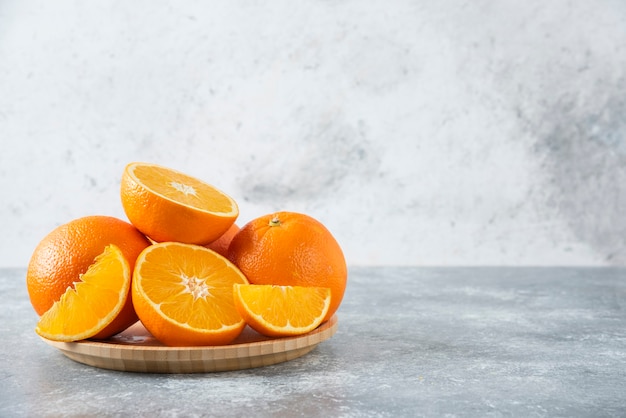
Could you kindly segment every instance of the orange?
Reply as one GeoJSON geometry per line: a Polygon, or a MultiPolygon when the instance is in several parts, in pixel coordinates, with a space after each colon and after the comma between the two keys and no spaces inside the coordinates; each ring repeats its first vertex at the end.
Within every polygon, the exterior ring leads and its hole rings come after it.
{"type": "Polygon", "coordinates": [[[132,296],[134,307],[143,325],[155,338],[169,346],[223,345],[229,343],[239,335],[245,326],[243,319],[234,306],[233,293],[233,285],[237,283],[248,284],[245,276],[231,263],[225,258],[205,247],[181,243],[168,242],[155,244],[145,249],[137,259],[133,277],[132,296]]]}
{"type": "Polygon", "coordinates": [[[240,228],[237,224],[233,224],[227,231],[216,240],[205,246],[221,255],[226,257],[228,253],[228,248],[234,236],[239,232],[240,228]]]}
{"type": "MultiPolygon", "coordinates": [[[[52,230],[36,247],[29,262],[26,278],[28,292],[31,303],[38,315],[43,315],[65,292],[68,287],[73,287],[75,282],[80,281],[80,276],[85,273],[96,257],[103,252],[106,246],[113,244],[119,248],[128,262],[132,271],[137,257],[150,243],[143,234],[130,224],[117,218],[105,216],[88,216],[73,220],[52,230]]],[[[129,297],[121,313],[109,327],[111,335],[123,330],[138,320],[129,297]]]]}
{"type": "Polygon", "coordinates": [[[330,288],[291,286],[257,285],[249,285],[235,284],[233,288],[235,306],[248,325],[256,331],[267,336],[277,337],[299,335],[312,331],[320,325],[325,317],[330,306],[331,297],[330,288]]]}
{"type": "Polygon", "coordinates": [[[93,337],[100,338],[109,336],[105,330],[121,312],[128,298],[131,280],[131,271],[128,262],[119,248],[114,245],[110,245],[105,248],[103,253],[96,257],[95,261],[72,287],[68,287],[60,299],[53,304],[51,308],[42,315],[35,330],[39,335],[52,340],[69,342],[93,337]]]}
{"type": "Polygon", "coordinates": [[[172,241],[204,245],[215,240],[228,230],[235,221],[239,214],[238,206],[232,198],[216,188],[198,179],[174,170],[153,164],[136,162],[126,166],[121,179],[121,199],[123,208],[130,222],[151,239],[157,242],[172,241]]]}
{"type": "Polygon", "coordinates": [[[342,300],[347,283],[347,267],[343,253],[338,243],[328,229],[317,220],[307,215],[293,212],[278,212],[256,218],[242,227],[229,246],[228,257],[242,272],[248,279],[251,284],[272,284],[276,285],[326,287],[331,290],[331,303],[324,320],[328,320],[337,310],[342,300]]]}

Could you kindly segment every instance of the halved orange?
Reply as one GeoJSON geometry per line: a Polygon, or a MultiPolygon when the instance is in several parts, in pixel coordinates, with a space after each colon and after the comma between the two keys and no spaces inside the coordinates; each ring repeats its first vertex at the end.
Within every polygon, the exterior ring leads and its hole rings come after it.
{"type": "Polygon", "coordinates": [[[139,256],[136,262],[133,278],[132,291],[133,304],[139,318],[145,327],[156,339],[169,346],[224,345],[235,339],[245,327],[245,323],[233,304],[233,284],[248,284],[247,278],[230,261],[213,251],[201,246],[171,242],[155,244],[145,249],[139,256]]]}
{"type": "Polygon", "coordinates": [[[238,206],[232,198],[215,187],[191,176],[172,169],[149,163],[135,162],[126,166],[121,179],[121,199],[123,208],[130,222],[153,241],[159,242],[172,241],[203,245],[214,241],[227,231],[237,218],[239,214],[238,206]]]}
{"type": "Polygon", "coordinates": [[[53,304],[51,308],[42,315],[36,327],[36,332],[41,336],[51,340],[70,342],[95,337],[114,321],[124,306],[129,294],[131,279],[131,271],[128,262],[119,248],[113,244],[104,248],[103,253],[97,256],[94,262],[75,284],[73,288],[69,286],[60,299],[53,304]]]}
{"type": "Polygon", "coordinates": [[[273,337],[290,336],[304,334],[313,330],[321,324],[329,309],[331,300],[330,288],[320,287],[291,286],[240,284],[234,284],[233,291],[235,306],[248,325],[256,331],[264,335],[273,337]]]}

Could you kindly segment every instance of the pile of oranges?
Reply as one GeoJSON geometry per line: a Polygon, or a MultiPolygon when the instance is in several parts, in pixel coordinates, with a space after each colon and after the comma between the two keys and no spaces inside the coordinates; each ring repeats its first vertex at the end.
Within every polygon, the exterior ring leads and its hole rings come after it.
{"type": "Polygon", "coordinates": [[[347,285],[347,268],[342,250],[330,232],[318,221],[303,213],[281,212],[264,215],[250,221],[240,228],[236,223],[239,213],[237,203],[225,193],[198,179],[172,169],[149,163],[131,163],[126,166],[121,179],[121,203],[129,222],[109,216],[89,216],[73,220],[53,230],[35,248],[28,266],[26,280],[31,304],[40,317],[35,331],[43,337],[58,341],[76,341],[89,338],[105,339],[122,331],[139,320],[154,337],[169,346],[223,345],[232,342],[247,325],[262,334],[273,337],[304,334],[313,330],[334,315],[342,300],[347,285]]]}

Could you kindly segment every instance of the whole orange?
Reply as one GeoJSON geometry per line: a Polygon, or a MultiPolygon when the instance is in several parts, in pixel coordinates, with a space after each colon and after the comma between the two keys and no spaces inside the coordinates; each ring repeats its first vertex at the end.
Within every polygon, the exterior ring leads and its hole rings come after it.
{"type": "MultiPolygon", "coordinates": [[[[52,230],[36,247],[31,257],[27,270],[26,280],[30,301],[37,314],[42,315],[60,298],[68,287],[73,287],[73,285],[110,243],[120,248],[132,271],[136,259],[140,252],[150,244],[146,237],[132,225],[117,218],[106,216],[88,216],[73,220],[52,230]]],[[[116,319],[96,337],[103,338],[121,331],[136,322],[137,318],[129,295],[126,305],[116,319]]]]}
{"type": "Polygon", "coordinates": [[[222,235],[218,239],[204,246],[210,249],[227,258],[228,248],[231,242],[235,235],[239,232],[240,228],[237,224],[232,224],[230,228],[222,235]]]}
{"type": "Polygon", "coordinates": [[[278,212],[257,218],[244,225],[231,242],[228,252],[228,257],[243,273],[252,284],[268,284],[294,286],[305,286],[328,287],[331,291],[331,301],[329,310],[324,320],[328,320],[337,310],[343,298],[347,283],[347,267],[343,252],[335,238],[323,224],[308,215],[291,212],[278,212]]]}

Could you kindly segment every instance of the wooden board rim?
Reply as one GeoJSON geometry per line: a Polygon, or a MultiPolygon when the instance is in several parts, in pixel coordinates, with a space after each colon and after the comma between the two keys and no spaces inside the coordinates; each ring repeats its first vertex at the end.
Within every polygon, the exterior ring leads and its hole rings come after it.
{"type": "Polygon", "coordinates": [[[151,373],[196,373],[239,370],[276,364],[294,359],[308,353],[320,343],[332,337],[337,332],[338,322],[335,314],[331,319],[309,333],[299,336],[279,338],[269,338],[259,341],[218,346],[180,347],[171,347],[160,345],[144,345],[122,344],[106,341],[87,340],[75,342],[59,342],[40,337],[47,344],[58,349],[67,357],[75,361],[92,366],[112,370],[151,373]]]}

